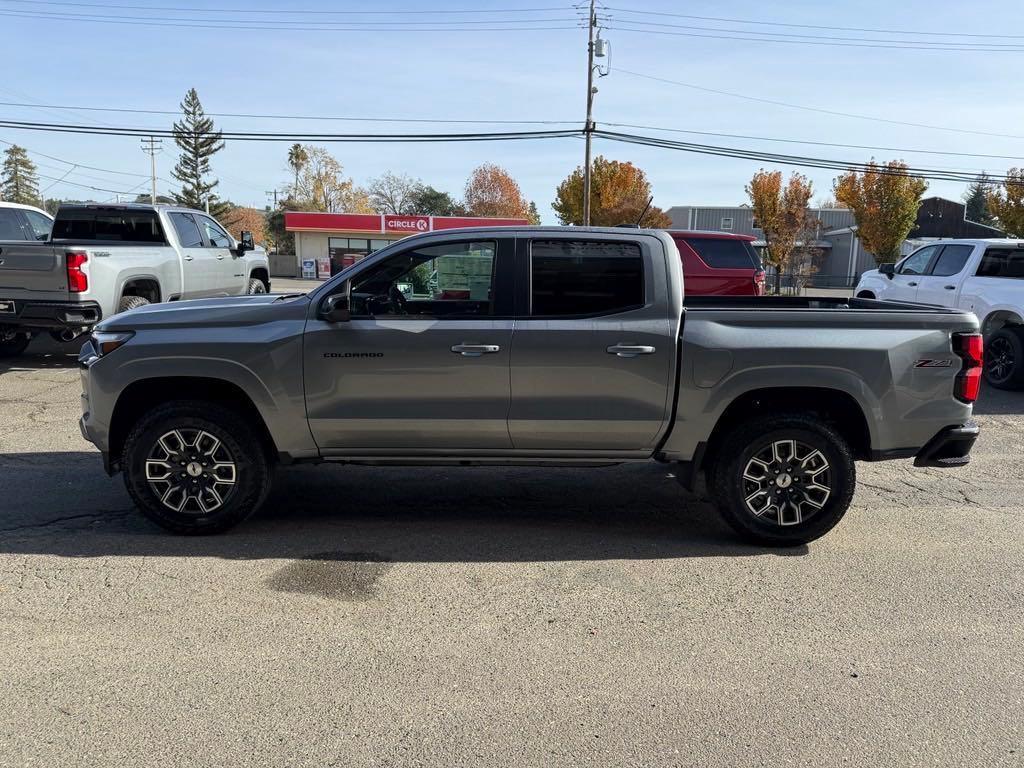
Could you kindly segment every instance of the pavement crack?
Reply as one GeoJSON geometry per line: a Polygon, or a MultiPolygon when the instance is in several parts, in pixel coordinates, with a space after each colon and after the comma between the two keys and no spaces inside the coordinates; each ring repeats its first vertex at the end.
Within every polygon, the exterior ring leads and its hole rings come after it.
{"type": "Polygon", "coordinates": [[[108,519],[114,516],[125,516],[131,513],[132,510],[102,510],[97,512],[68,515],[48,520],[35,523],[31,523],[0,529],[0,533],[6,533],[13,532],[58,526],[64,523],[84,519],[108,519]]]}

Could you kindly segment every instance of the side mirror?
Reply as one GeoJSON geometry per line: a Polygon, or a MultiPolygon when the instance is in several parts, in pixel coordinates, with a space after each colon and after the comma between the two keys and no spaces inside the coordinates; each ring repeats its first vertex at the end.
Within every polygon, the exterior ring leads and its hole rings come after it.
{"type": "Polygon", "coordinates": [[[348,322],[351,318],[351,314],[349,298],[347,294],[335,294],[326,298],[321,304],[318,315],[324,322],[333,323],[348,322]]]}
{"type": "Polygon", "coordinates": [[[895,263],[886,263],[880,265],[878,269],[879,273],[886,276],[891,280],[895,273],[895,263]]]}
{"type": "Polygon", "coordinates": [[[250,231],[242,231],[240,234],[240,239],[237,250],[240,255],[246,252],[255,250],[255,245],[252,232],[250,231]]]}

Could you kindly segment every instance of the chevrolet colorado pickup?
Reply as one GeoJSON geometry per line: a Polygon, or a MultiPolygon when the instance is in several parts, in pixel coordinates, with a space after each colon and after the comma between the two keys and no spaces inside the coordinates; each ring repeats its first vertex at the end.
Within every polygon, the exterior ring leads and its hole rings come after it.
{"type": "Polygon", "coordinates": [[[977,319],[971,312],[869,301],[733,297],[684,298],[682,263],[670,234],[649,230],[513,227],[438,232],[403,239],[338,274],[309,294],[253,296],[146,306],[102,321],[81,351],[83,435],[101,450],[108,472],[122,471],[128,491],[141,511],[160,526],[179,533],[219,532],[241,521],[265,502],[274,465],[296,463],[605,465],[650,460],[668,463],[687,487],[702,474],[725,519],[745,537],[768,545],[793,545],[820,537],[840,521],[854,494],[855,461],[914,457],[920,466],[952,467],[964,464],[979,431],[970,419],[979,383],[982,350],[977,319]]]}
{"type": "Polygon", "coordinates": [[[37,332],[47,332],[65,342],[85,333],[102,318],[146,304],[193,298],[267,292],[270,286],[267,255],[253,244],[251,234],[244,232],[238,242],[211,217],[200,211],[161,205],[88,205],[62,205],[52,223],[52,231],[41,222],[25,220],[32,232],[49,233],[33,239],[0,237],[0,358],[20,355],[37,332]]]}

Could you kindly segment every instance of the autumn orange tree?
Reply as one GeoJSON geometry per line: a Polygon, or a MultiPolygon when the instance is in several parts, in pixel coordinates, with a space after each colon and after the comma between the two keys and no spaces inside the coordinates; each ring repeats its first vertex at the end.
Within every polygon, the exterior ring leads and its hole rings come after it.
{"type": "Polygon", "coordinates": [[[1005,180],[1001,188],[993,187],[989,189],[986,196],[989,210],[996,219],[1000,228],[1007,232],[1011,237],[1024,237],[1024,169],[1012,168],[1007,171],[1005,180]]]}
{"type": "Polygon", "coordinates": [[[494,164],[486,163],[473,170],[465,188],[464,203],[470,214],[476,216],[506,218],[528,218],[529,208],[518,184],[506,170],[494,164]]]}
{"type": "MultiPolygon", "coordinates": [[[[661,209],[653,206],[644,211],[651,197],[651,186],[643,170],[631,163],[610,160],[598,155],[593,161],[591,171],[591,224],[595,226],[612,226],[627,223],[656,228],[671,226],[671,220],[661,209]]],[[[583,203],[584,169],[581,164],[556,188],[556,199],[552,206],[562,224],[583,225],[583,203]]]]}
{"type": "Polygon", "coordinates": [[[761,168],[744,188],[750,200],[755,218],[764,234],[765,246],[765,258],[776,270],[776,287],[780,285],[781,275],[791,267],[791,261],[799,245],[806,248],[805,241],[813,236],[813,220],[808,205],[813,193],[812,183],[803,175],[794,172],[786,184],[782,183],[783,175],[781,171],[769,172],[761,168]]]}
{"type": "Polygon", "coordinates": [[[265,213],[255,208],[239,206],[230,208],[227,213],[221,216],[221,222],[231,235],[240,240],[241,231],[252,231],[254,241],[258,244],[264,244],[267,239],[267,222],[265,213]]]}
{"type": "Polygon", "coordinates": [[[881,166],[872,159],[863,173],[851,171],[840,176],[833,182],[836,200],[852,210],[857,227],[857,235],[866,250],[873,254],[878,263],[895,261],[900,256],[900,248],[915,223],[922,196],[928,185],[924,179],[910,175],[905,162],[893,160],[881,166]]]}

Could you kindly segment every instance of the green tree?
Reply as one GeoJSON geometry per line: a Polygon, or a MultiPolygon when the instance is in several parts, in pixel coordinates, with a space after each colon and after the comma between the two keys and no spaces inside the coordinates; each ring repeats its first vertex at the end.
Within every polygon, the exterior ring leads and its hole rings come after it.
{"type": "Polygon", "coordinates": [[[466,209],[448,193],[436,189],[428,185],[421,185],[417,190],[412,199],[413,212],[421,215],[446,216],[459,216],[466,215],[466,209]]]}
{"type": "Polygon", "coordinates": [[[994,222],[994,218],[989,208],[988,198],[993,188],[993,183],[983,171],[976,180],[968,186],[963,199],[966,205],[965,216],[968,220],[983,224],[990,225],[994,222]]]}
{"type": "Polygon", "coordinates": [[[1024,169],[1012,168],[1007,171],[1002,188],[994,187],[988,193],[987,200],[989,208],[998,223],[999,227],[1012,237],[1024,237],[1024,169]]]}
{"type": "Polygon", "coordinates": [[[37,206],[41,205],[36,165],[29,159],[27,151],[21,147],[13,144],[4,152],[4,160],[0,174],[0,199],[10,202],[37,206]]]}
{"type": "Polygon", "coordinates": [[[925,180],[909,174],[907,164],[896,160],[880,165],[871,160],[863,173],[851,171],[838,177],[834,183],[834,193],[837,201],[853,211],[858,236],[867,251],[873,254],[878,264],[898,260],[901,246],[915,223],[922,196],[927,187],[925,180]]]}
{"type": "Polygon", "coordinates": [[[529,205],[527,217],[531,225],[541,225],[541,218],[535,202],[531,201],[529,205]]]}
{"type": "Polygon", "coordinates": [[[301,143],[295,143],[290,148],[288,154],[288,164],[292,169],[294,173],[294,181],[292,189],[292,195],[297,195],[297,191],[299,186],[299,177],[309,160],[309,155],[307,150],[301,143]]]}
{"type": "Polygon", "coordinates": [[[217,216],[224,212],[225,206],[217,201],[217,197],[213,192],[219,182],[210,178],[210,158],[225,147],[221,132],[215,130],[213,120],[205,115],[195,88],[189,90],[180,106],[183,113],[183,119],[173,124],[174,141],[181,150],[181,154],[172,174],[182,185],[181,190],[173,194],[177,205],[201,209],[209,203],[211,213],[217,216]]]}

